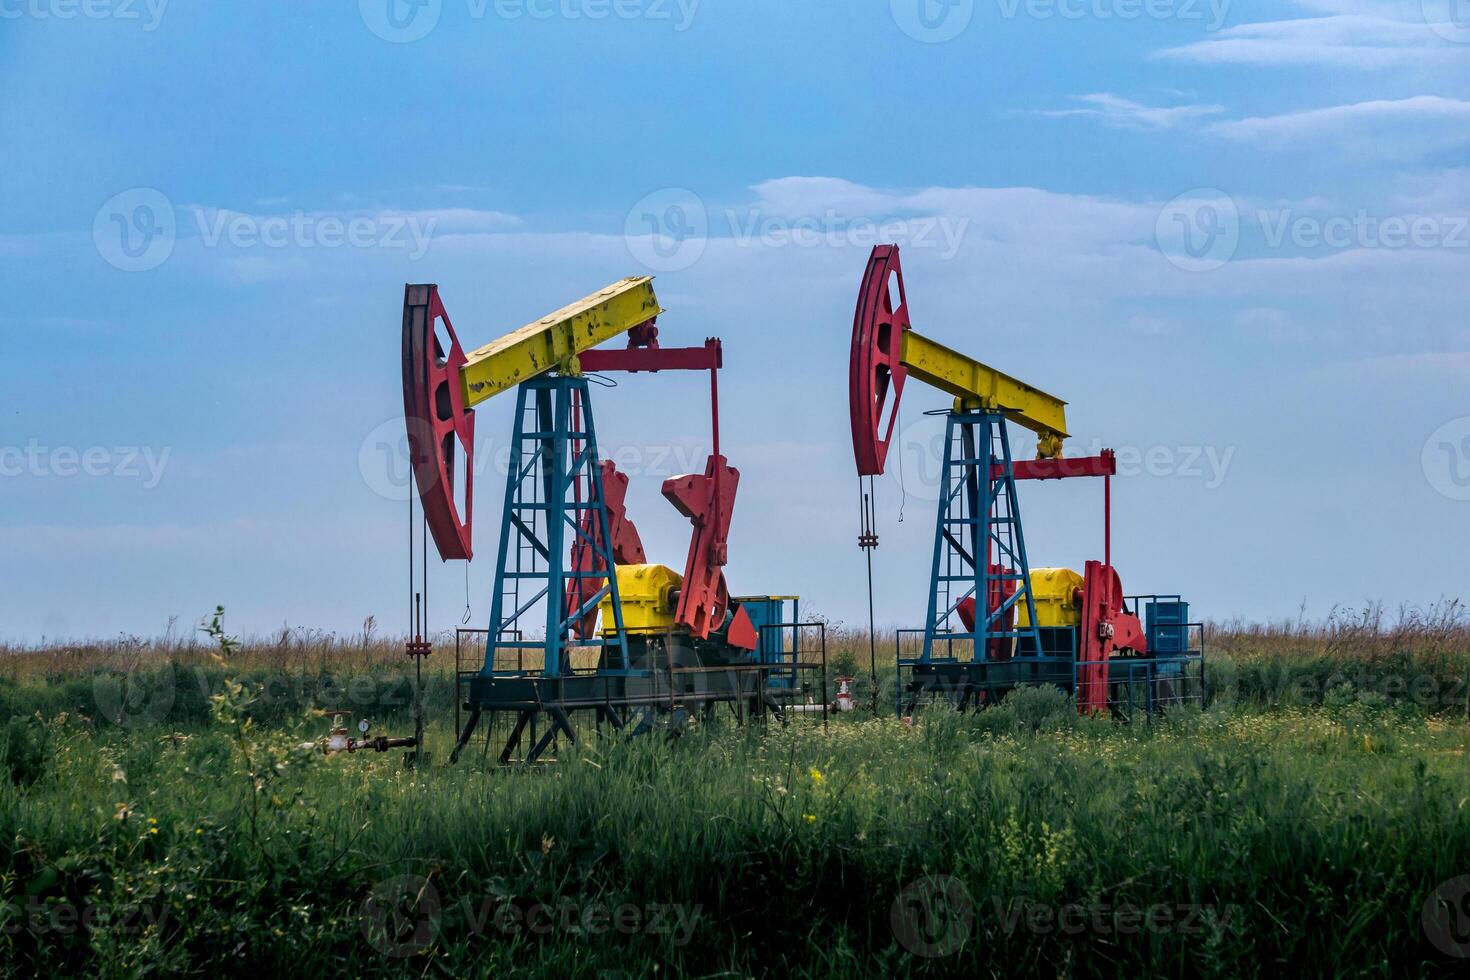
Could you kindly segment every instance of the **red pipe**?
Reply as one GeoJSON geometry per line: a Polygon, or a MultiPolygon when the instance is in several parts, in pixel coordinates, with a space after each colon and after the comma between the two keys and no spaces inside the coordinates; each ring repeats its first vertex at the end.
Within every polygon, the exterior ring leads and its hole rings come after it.
{"type": "Polygon", "coordinates": [[[713,441],[713,455],[720,456],[718,402],[717,367],[711,367],[710,371],[711,391],[711,410],[713,441]]]}

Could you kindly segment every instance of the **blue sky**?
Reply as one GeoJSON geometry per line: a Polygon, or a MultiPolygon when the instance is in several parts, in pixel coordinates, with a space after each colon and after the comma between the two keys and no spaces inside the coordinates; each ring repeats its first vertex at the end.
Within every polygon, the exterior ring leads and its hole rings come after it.
{"type": "MultiPolygon", "coordinates": [[[[475,346],[624,275],[657,273],[666,344],[724,338],[723,449],[743,474],[730,545],[735,592],[801,592],[811,609],[852,623],[866,618],[846,403],[846,352],[857,285],[874,239],[899,240],[917,328],[1068,399],[1074,454],[1118,446],[1128,473],[1115,484],[1115,560],[1130,591],[1185,591],[1203,617],[1275,618],[1371,601],[1423,603],[1470,592],[1470,320],[1470,14],[1460,2],[1160,0],[451,0],[214,4],[169,0],[0,0],[0,300],[8,394],[0,430],[0,639],[155,634],[225,603],[233,629],[404,627],[403,474],[392,464],[400,409],[398,339],[402,283],[437,281],[462,339],[475,346]]],[[[630,505],[653,560],[682,564],[688,527],[657,492],[663,477],[701,466],[708,445],[705,388],[696,378],[637,377],[597,400],[603,449],[634,472],[630,505]]],[[[894,465],[879,485],[878,619],[907,627],[921,620],[932,527],[933,410],[945,400],[914,385],[904,401],[903,481],[894,465]]],[[[1022,501],[1033,565],[1077,565],[1101,551],[1100,486],[1025,486],[1022,501]]],[[[468,576],[472,623],[484,625],[509,402],[482,407],[476,560],[468,576]]],[[[435,626],[457,624],[467,592],[461,567],[433,570],[435,626]]]]}

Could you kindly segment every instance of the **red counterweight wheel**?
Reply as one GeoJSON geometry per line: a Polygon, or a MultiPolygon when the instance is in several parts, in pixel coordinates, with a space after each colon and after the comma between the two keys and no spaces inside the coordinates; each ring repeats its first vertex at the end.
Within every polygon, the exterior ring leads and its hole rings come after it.
{"type": "Polygon", "coordinates": [[[873,248],[858,298],[854,320],[850,360],[849,394],[851,427],[855,459],[860,476],[882,475],[907,372],[902,362],[902,335],[911,327],[897,245],[878,245],[873,248]]]}
{"type": "Polygon", "coordinates": [[[472,499],[474,440],[474,411],[465,407],[460,377],[466,358],[438,294],[437,285],[406,285],[403,318],[403,380],[404,408],[412,472],[427,524],[442,559],[471,559],[472,499]],[[463,515],[455,498],[457,454],[463,471],[463,515]],[[442,321],[443,342],[436,332],[436,323],[442,321]]]}

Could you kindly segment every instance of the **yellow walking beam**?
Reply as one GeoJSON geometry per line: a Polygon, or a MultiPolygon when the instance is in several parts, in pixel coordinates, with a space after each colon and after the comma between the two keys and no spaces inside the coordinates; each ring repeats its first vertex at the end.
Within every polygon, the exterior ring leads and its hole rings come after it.
{"type": "Polygon", "coordinates": [[[902,333],[901,360],[911,376],[955,396],[961,407],[1004,410],[1008,417],[1039,436],[1038,457],[1053,458],[1059,456],[1067,433],[1064,401],[925,337],[910,329],[902,333]]]}
{"type": "Polygon", "coordinates": [[[466,408],[473,406],[538,375],[555,370],[568,374],[580,374],[576,356],[661,314],[650,276],[626,278],[469,353],[461,374],[466,408]]]}

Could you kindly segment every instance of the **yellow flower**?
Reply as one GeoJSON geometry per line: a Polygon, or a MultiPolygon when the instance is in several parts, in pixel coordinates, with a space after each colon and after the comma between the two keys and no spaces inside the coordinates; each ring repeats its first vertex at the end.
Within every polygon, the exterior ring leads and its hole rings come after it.
{"type": "Polygon", "coordinates": [[[806,822],[810,823],[814,823],[817,819],[814,814],[804,814],[804,818],[806,822]]]}
{"type": "Polygon", "coordinates": [[[809,771],[810,777],[815,784],[820,784],[824,781],[824,776],[817,767],[812,767],[809,771]]]}

